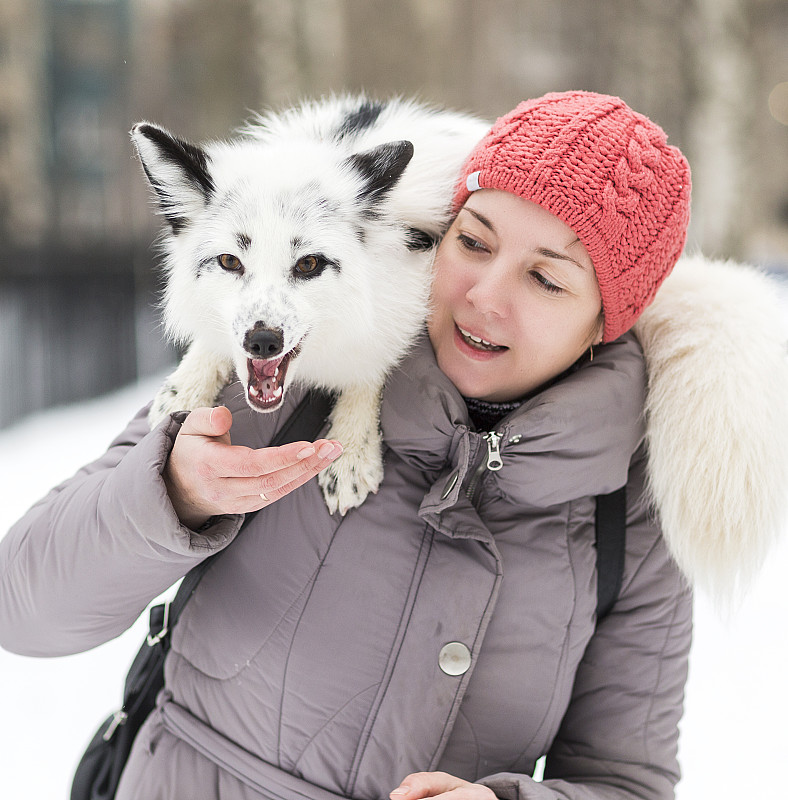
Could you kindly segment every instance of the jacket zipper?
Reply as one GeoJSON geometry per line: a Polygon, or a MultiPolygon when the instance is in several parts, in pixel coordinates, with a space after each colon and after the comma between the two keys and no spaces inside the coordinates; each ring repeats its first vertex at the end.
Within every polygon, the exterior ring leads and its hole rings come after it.
{"type": "Polygon", "coordinates": [[[481,436],[485,440],[487,447],[486,457],[484,455],[475,470],[470,482],[466,490],[466,495],[474,505],[478,499],[477,495],[480,481],[486,471],[497,471],[501,469],[503,465],[500,449],[500,443],[502,438],[501,434],[495,431],[488,431],[481,436]]]}

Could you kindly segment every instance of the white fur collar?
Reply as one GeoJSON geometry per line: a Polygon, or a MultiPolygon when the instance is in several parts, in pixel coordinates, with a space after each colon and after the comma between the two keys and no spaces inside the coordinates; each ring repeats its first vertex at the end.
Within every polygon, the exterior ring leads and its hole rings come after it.
{"type": "Polygon", "coordinates": [[[786,355],[784,311],[774,282],[751,267],[692,256],[682,258],[634,329],[644,349],[649,376],[646,411],[649,452],[650,487],[670,550],[687,577],[726,606],[751,584],[769,549],[784,528],[788,497],[788,366],[786,355]]]}

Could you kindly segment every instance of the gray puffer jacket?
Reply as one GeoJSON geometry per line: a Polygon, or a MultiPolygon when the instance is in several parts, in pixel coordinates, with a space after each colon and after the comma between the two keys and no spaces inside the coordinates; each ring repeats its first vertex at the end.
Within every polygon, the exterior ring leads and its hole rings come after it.
{"type": "MultiPolygon", "coordinates": [[[[344,517],[328,515],[315,480],[263,510],[237,535],[243,519],[229,515],[198,534],[178,524],[160,477],[179,425],[174,419],[149,432],[143,411],[100,459],[51,492],[24,517],[0,544],[0,642],[10,650],[31,655],[59,655],[88,649],[125,631],[148,603],[207,555],[226,548],[207,573],[178,623],[166,665],[166,691],[137,739],[117,800],[290,800],[342,798],[381,800],[410,772],[437,769],[489,785],[500,798],[670,798],[678,775],[676,752],[691,629],[691,593],[668,553],[644,496],[644,366],[639,344],[631,335],[601,349],[594,360],[531,399],[500,423],[502,470],[486,470],[488,443],[472,426],[457,390],[439,370],[425,338],[387,383],[382,410],[386,476],[380,491],[344,517]],[[593,498],[628,483],[628,536],[622,591],[614,610],[597,626],[593,498]],[[529,777],[544,753],[548,760],[543,783],[529,777]]],[[[224,398],[234,412],[233,443],[265,447],[300,398],[294,392],[280,415],[250,412],[232,386],[224,398]]]]}

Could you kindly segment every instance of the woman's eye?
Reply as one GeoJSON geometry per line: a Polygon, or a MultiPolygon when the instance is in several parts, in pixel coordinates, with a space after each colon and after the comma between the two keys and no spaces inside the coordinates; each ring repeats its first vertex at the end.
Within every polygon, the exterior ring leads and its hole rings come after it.
{"type": "Polygon", "coordinates": [[[556,294],[561,294],[564,290],[563,288],[553,283],[541,273],[537,271],[533,271],[531,274],[533,278],[539,285],[542,288],[546,291],[556,294]]]}
{"type": "Polygon", "coordinates": [[[225,270],[231,272],[242,272],[244,268],[240,260],[235,256],[231,254],[222,254],[217,257],[218,264],[225,270]]]}
{"type": "Polygon", "coordinates": [[[323,258],[317,255],[308,255],[299,259],[294,266],[294,271],[297,276],[313,276],[319,273],[328,262],[323,258]]]}
{"type": "Polygon", "coordinates": [[[472,252],[487,252],[488,250],[485,244],[474,238],[465,234],[461,233],[457,235],[457,239],[461,246],[465,249],[472,252]]]}

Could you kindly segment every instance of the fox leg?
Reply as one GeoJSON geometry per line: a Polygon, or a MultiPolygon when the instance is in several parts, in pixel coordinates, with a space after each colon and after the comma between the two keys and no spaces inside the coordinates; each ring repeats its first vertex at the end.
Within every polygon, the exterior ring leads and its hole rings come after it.
{"type": "Polygon", "coordinates": [[[342,515],[351,508],[359,506],[370,492],[376,492],[383,478],[382,440],[379,424],[381,385],[361,385],[345,389],[339,394],[330,417],[330,427],[326,437],[340,441],[344,453],[317,477],[330,513],[338,510],[342,515]]]}
{"type": "Polygon", "coordinates": [[[149,422],[152,428],[171,413],[214,405],[217,397],[223,387],[229,383],[233,374],[233,367],[230,361],[219,356],[214,352],[201,347],[198,342],[193,342],[189,347],[177,368],[168,376],[156,395],[148,416],[149,422]]]}

